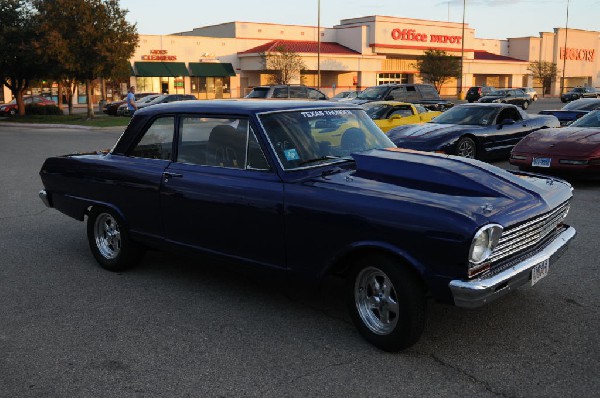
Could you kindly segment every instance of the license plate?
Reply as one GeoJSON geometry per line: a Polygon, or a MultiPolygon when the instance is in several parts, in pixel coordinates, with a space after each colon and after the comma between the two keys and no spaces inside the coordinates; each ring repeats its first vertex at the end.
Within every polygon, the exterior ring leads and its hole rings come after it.
{"type": "Polygon", "coordinates": [[[550,167],[551,163],[551,158],[533,158],[532,162],[532,166],[535,167],[550,167]]]}
{"type": "Polygon", "coordinates": [[[531,283],[532,286],[536,284],[539,280],[543,278],[548,274],[549,268],[549,259],[547,259],[542,262],[534,266],[532,270],[531,283]]]}

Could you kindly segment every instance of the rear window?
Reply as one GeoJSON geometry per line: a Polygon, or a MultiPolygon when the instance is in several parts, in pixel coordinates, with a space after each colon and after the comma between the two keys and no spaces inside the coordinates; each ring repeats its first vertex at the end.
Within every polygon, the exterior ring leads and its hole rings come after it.
{"type": "Polygon", "coordinates": [[[440,98],[438,93],[433,86],[426,85],[424,86],[419,86],[419,90],[421,94],[424,99],[438,99],[440,98]]]}
{"type": "Polygon", "coordinates": [[[256,87],[245,97],[248,98],[266,98],[269,88],[267,87],[256,87]]]}

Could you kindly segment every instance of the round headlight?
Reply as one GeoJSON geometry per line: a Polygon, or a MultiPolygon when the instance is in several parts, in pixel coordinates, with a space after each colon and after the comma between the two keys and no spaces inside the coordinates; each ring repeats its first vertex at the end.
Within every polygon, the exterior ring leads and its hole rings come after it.
{"type": "Polygon", "coordinates": [[[469,256],[469,260],[472,265],[478,265],[485,261],[491,254],[498,243],[502,233],[503,227],[497,224],[489,224],[479,229],[474,236],[470,249],[469,256]]]}

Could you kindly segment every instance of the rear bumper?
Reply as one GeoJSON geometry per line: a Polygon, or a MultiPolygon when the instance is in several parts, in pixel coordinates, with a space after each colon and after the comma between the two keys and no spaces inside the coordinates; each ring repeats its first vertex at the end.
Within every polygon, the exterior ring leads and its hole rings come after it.
{"type": "Polygon", "coordinates": [[[468,308],[473,308],[482,306],[495,300],[505,295],[515,289],[529,282],[531,278],[532,269],[537,265],[546,260],[549,260],[551,268],[566,250],[570,241],[575,237],[576,233],[575,229],[567,226],[564,230],[533,255],[513,265],[509,268],[501,272],[489,277],[484,277],[473,280],[452,280],[449,285],[456,306],[468,308]]]}
{"type": "Polygon", "coordinates": [[[45,206],[51,208],[52,206],[49,195],[46,191],[46,190],[43,189],[39,191],[39,196],[45,206]]]}

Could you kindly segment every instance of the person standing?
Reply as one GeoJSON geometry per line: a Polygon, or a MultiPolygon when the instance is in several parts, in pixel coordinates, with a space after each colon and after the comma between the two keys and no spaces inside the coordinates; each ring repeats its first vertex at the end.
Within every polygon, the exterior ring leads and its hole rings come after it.
{"type": "Polygon", "coordinates": [[[135,87],[131,86],[127,95],[126,100],[127,107],[130,115],[132,117],[137,109],[137,106],[135,102],[135,87]]]}

